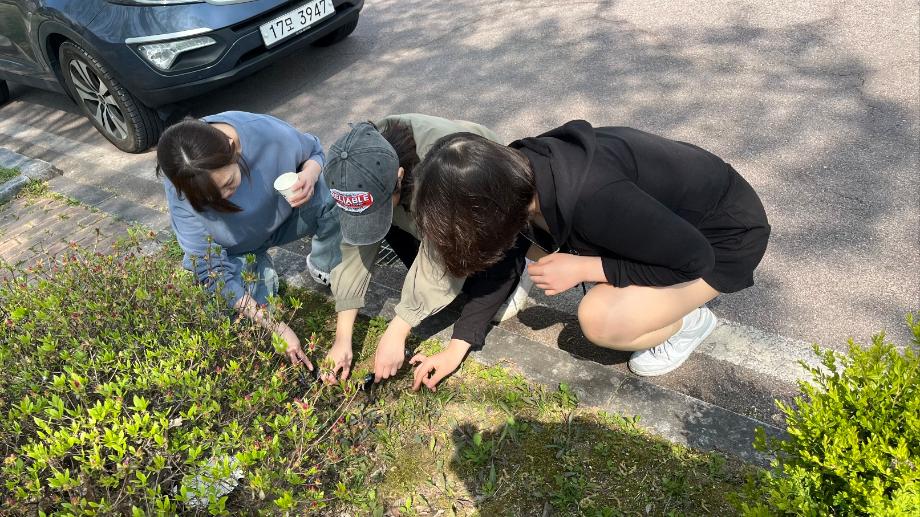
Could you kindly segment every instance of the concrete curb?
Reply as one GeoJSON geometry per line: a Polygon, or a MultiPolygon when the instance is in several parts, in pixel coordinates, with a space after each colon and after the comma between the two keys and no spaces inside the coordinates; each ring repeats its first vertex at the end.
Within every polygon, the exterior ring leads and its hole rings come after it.
{"type": "Polygon", "coordinates": [[[0,185],[0,206],[16,196],[31,180],[27,176],[20,174],[1,184],[0,185]]]}
{"type": "Polygon", "coordinates": [[[42,181],[49,180],[54,177],[61,176],[62,172],[51,164],[42,160],[30,158],[19,154],[4,148],[0,147],[0,166],[11,169],[18,169],[22,175],[26,176],[29,180],[38,180],[42,181]]]}
{"type": "Polygon", "coordinates": [[[810,379],[810,375],[802,366],[799,361],[810,367],[822,367],[819,358],[815,355],[811,344],[798,340],[772,334],[729,320],[721,320],[715,330],[700,346],[695,353],[700,353],[719,358],[781,381],[793,385],[810,379]]]}
{"type": "Polygon", "coordinates": [[[0,167],[19,170],[20,174],[5,182],[0,185],[0,204],[4,203],[16,196],[30,181],[37,180],[43,181],[61,175],[60,171],[49,163],[41,160],[29,158],[4,148],[0,147],[0,167]]]}

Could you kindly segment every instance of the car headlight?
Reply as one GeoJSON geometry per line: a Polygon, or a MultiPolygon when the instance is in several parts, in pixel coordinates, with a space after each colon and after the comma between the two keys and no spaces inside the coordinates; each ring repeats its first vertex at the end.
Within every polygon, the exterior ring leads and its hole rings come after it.
{"type": "Polygon", "coordinates": [[[213,38],[206,36],[192,38],[166,42],[162,42],[140,45],[138,49],[142,56],[153,65],[157,68],[164,71],[168,71],[180,54],[193,50],[210,46],[217,43],[213,38]]]}

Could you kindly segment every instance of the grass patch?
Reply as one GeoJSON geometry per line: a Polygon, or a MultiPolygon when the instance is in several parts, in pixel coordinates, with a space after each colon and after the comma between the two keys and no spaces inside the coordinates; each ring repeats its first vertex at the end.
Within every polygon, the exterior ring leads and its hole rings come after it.
{"type": "Polygon", "coordinates": [[[17,169],[9,169],[11,168],[0,167],[0,184],[10,180],[18,175],[20,171],[17,169]]]}
{"type": "Polygon", "coordinates": [[[40,203],[49,199],[54,199],[55,195],[50,189],[46,182],[38,180],[31,180],[22,188],[17,197],[24,200],[25,205],[30,206],[40,203]]]}
{"type": "MultiPolygon", "coordinates": [[[[505,365],[487,367],[469,357],[458,371],[433,391],[411,392],[411,370],[405,367],[399,376],[374,388],[366,402],[380,419],[372,436],[376,443],[360,478],[361,503],[349,509],[376,515],[502,515],[543,515],[547,509],[554,515],[728,515],[736,512],[729,498],[742,487],[753,467],[719,454],[696,452],[652,436],[637,427],[636,421],[578,405],[577,397],[565,384],[552,391],[534,385],[505,365]]],[[[288,292],[304,303],[303,314],[312,315],[291,325],[303,335],[316,335],[317,356],[331,344],[334,330],[334,310],[322,296],[290,287],[288,292]]],[[[372,368],[375,346],[387,323],[381,318],[359,320],[355,332],[355,378],[372,368]]],[[[411,346],[430,353],[441,348],[439,341],[412,341],[411,346]]]]}
{"type": "MultiPolygon", "coordinates": [[[[26,199],[29,206],[39,202],[50,199],[62,201],[69,206],[81,206],[82,204],[77,200],[53,191],[52,192],[46,181],[38,180],[30,180],[19,194],[19,197],[26,199]]],[[[99,211],[94,207],[86,206],[86,208],[94,212],[99,211]]]]}

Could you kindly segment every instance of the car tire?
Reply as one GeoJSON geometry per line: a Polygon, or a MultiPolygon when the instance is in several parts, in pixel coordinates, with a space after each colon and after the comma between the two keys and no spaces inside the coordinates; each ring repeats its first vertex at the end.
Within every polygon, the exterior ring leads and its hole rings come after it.
{"type": "Polygon", "coordinates": [[[6,81],[0,80],[0,105],[4,104],[8,101],[10,97],[8,85],[6,81]]]}
{"type": "Polygon", "coordinates": [[[163,123],[156,111],[145,106],[118,83],[104,64],[91,54],[73,42],[66,42],[61,45],[59,52],[61,71],[66,86],[72,97],[99,132],[118,148],[129,153],[140,153],[155,145],[163,128],[163,123]]]}
{"type": "Polygon", "coordinates": [[[358,22],[357,16],[354,20],[325,36],[324,36],[313,43],[315,46],[322,47],[330,46],[339,42],[345,39],[356,29],[358,22]]]}

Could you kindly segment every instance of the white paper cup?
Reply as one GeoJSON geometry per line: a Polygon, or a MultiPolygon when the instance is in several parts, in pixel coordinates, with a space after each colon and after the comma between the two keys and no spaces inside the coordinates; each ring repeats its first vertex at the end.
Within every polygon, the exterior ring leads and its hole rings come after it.
{"type": "Polygon", "coordinates": [[[293,193],[292,187],[298,180],[298,175],[293,172],[287,172],[278,177],[274,182],[274,188],[283,196],[288,200],[293,193]]]}

